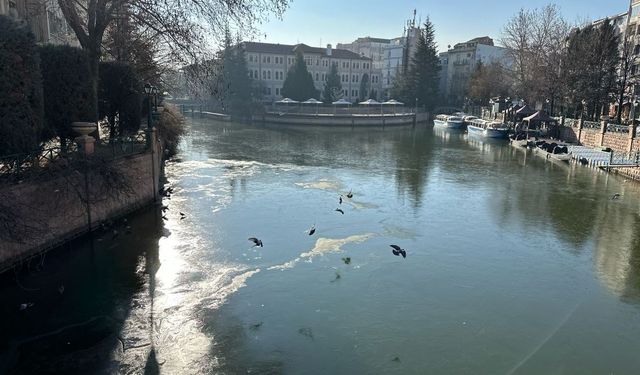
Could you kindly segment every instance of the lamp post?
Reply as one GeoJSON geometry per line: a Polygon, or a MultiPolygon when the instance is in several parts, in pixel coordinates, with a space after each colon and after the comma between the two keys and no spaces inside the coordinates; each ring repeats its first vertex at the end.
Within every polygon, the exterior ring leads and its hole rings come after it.
{"type": "Polygon", "coordinates": [[[581,102],[582,106],[581,113],[581,118],[583,118],[587,103],[586,100],[583,99],[581,102]]]}
{"type": "Polygon", "coordinates": [[[157,87],[153,86],[152,88],[152,92],[154,97],[154,111],[158,112],[157,111],[157,98],[159,93],[159,89],[157,87]]]}
{"type": "Polygon", "coordinates": [[[151,104],[151,95],[153,90],[152,86],[148,83],[145,83],[144,88],[145,93],[147,97],[147,127],[149,129],[153,128],[152,127],[151,104]]]}

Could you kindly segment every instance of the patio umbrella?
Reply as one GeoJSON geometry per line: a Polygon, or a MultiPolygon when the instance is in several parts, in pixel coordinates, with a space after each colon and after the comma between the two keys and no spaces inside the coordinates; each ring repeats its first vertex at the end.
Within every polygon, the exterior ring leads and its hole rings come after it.
{"type": "Polygon", "coordinates": [[[288,109],[288,104],[295,104],[299,103],[299,102],[289,98],[285,98],[281,100],[274,102],[277,104],[285,104],[288,109]]]}
{"type": "Polygon", "coordinates": [[[385,105],[392,105],[394,109],[394,115],[396,112],[396,108],[394,108],[398,105],[403,105],[405,104],[394,99],[392,99],[382,103],[380,104],[385,105]]]}
{"type": "Polygon", "coordinates": [[[318,106],[323,103],[322,102],[314,98],[311,98],[307,100],[301,103],[304,104],[315,104],[316,106],[316,115],[318,112],[318,106]]]}
{"type": "Polygon", "coordinates": [[[380,105],[381,112],[382,114],[382,104],[379,102],[373,99],[368,99],[368,100],[358,103],[360,105],[370,106],[373,105],[380,105]]]}
{"type": "Polygon", "coordinates": [[[336,112],[336,107],[339,105],[343,105],[350,106],[352,103],[348,101],[343,98],[342,98],[338,100],[333,102],[332,104],[334,105],[334,115],[336,112]]]}

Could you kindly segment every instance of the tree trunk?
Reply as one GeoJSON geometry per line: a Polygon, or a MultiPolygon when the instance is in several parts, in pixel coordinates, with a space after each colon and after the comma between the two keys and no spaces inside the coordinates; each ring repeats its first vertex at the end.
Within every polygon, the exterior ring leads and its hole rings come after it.
{"type": "MultiPolygon", "coordinates": [[[[92,45],[88,51],[89,55],[89,59],[91,78],[92,89],[94,96],[93,98],[94,102],[94,113],[95,111],[94,120],[97,125],[99,121],[98,96],[99,67],[100,56],[101,52],[99,46],[92,45]]],[[[100,140],[99,131],[97,130],[91,134],[96,140],[100,140]]]]}

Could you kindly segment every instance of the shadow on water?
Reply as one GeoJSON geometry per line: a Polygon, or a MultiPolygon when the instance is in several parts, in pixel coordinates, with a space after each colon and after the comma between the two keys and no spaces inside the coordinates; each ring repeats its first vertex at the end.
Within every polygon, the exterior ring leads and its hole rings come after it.
{"type": "Polygon", "coordinates": [[[43,262],[41,270],[30,269],[25,266],[19,271],[5,273],[0,279],[0,292],[4,298],[0,313],[0,373],[70,373],[119,372],[119,364],[111,355],[120,351],[123,345],[119,337],[130,311],[133,297],[145,288],[147,280],[143,269],[145,259],[157,259],[158,240],[161,235],[162,225],[157,208],[150,208],[128,217],[128,223],[121,218],[109,230],[94,232],[93,240],[87,235],[51,251],[43,262]],[[21,311],[18,306],[24,303],[34,303],[31,307],[21,311]]]}

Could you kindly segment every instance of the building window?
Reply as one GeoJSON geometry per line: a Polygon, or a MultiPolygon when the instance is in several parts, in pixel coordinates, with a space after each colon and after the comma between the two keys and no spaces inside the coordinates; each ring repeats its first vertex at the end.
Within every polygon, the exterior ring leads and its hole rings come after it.
{"type": "Polygon", "coordinates": [[[267,71],[267,79],[269,79],[270,81],[271,77],[271,71],[267,71]]]}
{"type": "Polygon", "coordinates": [[[269,63],[270,63],[271,59],[270,60],[270,56],[267,56],[266,62],[269,63]]]}
{"type": "Polygon", "coordinates": [[[280,88],[277,88],[276,86],[275,91],[276,95],[280,95],[280,88]]]}
{"type": "Polygon", "coordinates": [[[258,70],[255,70],[254,73],[254,77],[255,79],[259,79],[259,77],[258,70]]]}
{"type": "Polygon", "coordinates": [[[359,92],[356,88],[354,97],[358,97],[359,92]]]}
{"type": "Polygon", "coordinates": [[[319,79],[319,73],[315,73],[315,80],[318,81],[319,79]]]}
{"type": "Polygon", "coordinates": [[[249,55],[249,62],[253,62],[253,55],[249,55]]]}
{"type": "Polygon", "coordinates": [[[262,62],[265,63],[266,63],[266,56],[263,56],[262,58],[262,62]]]}
{"type": "Polygon", "coordinates": [[[266,80],[266,71],[263,70],[262,73],[262,79],[265,80],[266,80]]]}
{"type": "Polygon", "coordinates": [[[271,95],[271,89],[269,86],[267,89],[267,94],[270,95],[271,95]]]}

